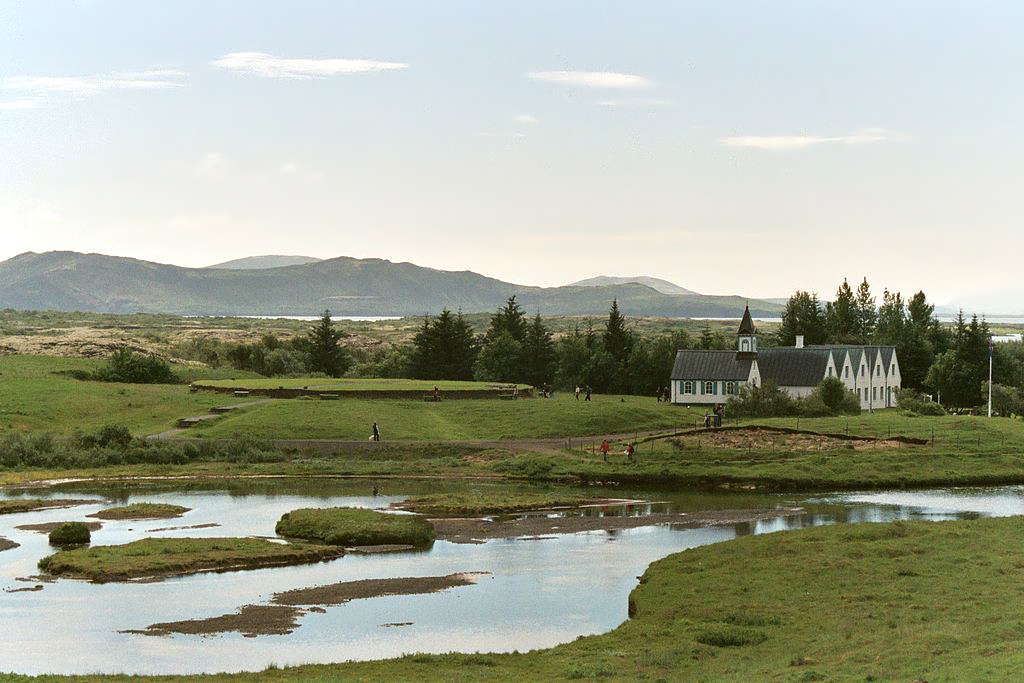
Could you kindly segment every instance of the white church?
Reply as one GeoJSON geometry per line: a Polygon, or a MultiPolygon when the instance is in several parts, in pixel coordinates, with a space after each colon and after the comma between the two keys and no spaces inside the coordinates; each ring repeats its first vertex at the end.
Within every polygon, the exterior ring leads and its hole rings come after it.
{"type": "Polygon", "coordinates": [[[756,331],[748,307],[744,312],[737,334],[737,351],[703,350],[678,350],[671,375],[671,401],[677,404],[723,404],[730,396],[738,393],[741,386],[759,386],[764,382],[771,382],[794,397],[806,396],[812,392],[823,379],[832,376],[840,378],[859,398],[862,409],[869,410],[896,406],[896,396],[900,388],[900,371],[894,346],[816,345],[804,346],[802,335],[796,337],[796,347],[758,349],[756,331]]]}

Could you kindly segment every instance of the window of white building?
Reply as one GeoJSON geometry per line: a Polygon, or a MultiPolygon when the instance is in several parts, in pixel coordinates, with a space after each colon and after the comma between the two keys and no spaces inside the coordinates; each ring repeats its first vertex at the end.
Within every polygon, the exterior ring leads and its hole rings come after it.
{"type": "Polygon", "coordinates": [[[716,382],[712,382],[708,381],[710,382],[705,382],[704,389],[704,393],[713,395],[717,393],[717,386],[716,382]]]}
{"type": "Polygon", "coordinates": [[[690,394],[694,393],[694,383],[691,381],[686,381],[683,385],[683,393],[690,394]]]}

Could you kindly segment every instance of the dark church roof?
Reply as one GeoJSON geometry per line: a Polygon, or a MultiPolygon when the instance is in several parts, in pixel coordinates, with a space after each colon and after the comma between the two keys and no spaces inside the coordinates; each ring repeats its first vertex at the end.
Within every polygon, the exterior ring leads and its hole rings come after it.
{"type": "Polygon", "coordinates": [[[762,382],[770,382],[778,386],[817,386],[824,378],[830,353],[828,349],[808,348],[786,348],[763,349],[758,352],[757,361],[762,382]]]}
{"type": "Polygon", "coordinates": [[[754,335],[755,331],[751,315],[749,310],[749,306],[746,306],[737,334],[740,335],[754,335]]]}
{"type": "Polygon", "coordinates": [[[706,350],[678,350],[671,376],[671,380],[707,380],[746,381],[749,377],[753,358],[738,359],[736,351],[706,350]]]}

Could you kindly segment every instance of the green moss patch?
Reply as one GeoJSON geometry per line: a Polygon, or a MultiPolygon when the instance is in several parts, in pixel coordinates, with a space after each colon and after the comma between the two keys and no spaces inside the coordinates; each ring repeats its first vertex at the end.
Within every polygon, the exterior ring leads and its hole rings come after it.
{"type": "Polygon", "coordinates": [[[367,509],[336,507],[332,508],[305,508],[292,511],[283,515],[276,526],[276,533],[282,536],[342,546],[404,545],[421,546],[430,545],[434,539],[434,528],[420,516],[383,513],[367,509]]]}
{"type": "Polygon", "coordinates": [[[138,503],[130,505],[102,510],[89,516],[102,519],[117,520],[144,519],[159,519],[179,517],[190,510],[190,508],[168,504],[138,503]]]}
{"type": "Polygon", "coordinates": [[[253,538],[190,538],[178,539],[148,538],[121,545],[97,546],[59,552],[39,560],[39,568],[47,573],[63,577],[87,579],[99,582],[120,581],[143,577],[164,577],[208,571],[249,569],[283,565],[306,564],[336,557],[342,553],[336,547],[304,544],[288,544],[253,538]]]}
{"type": "Polygon", "coordinates": [[[563,492],[521,493],[502,491],[492,492],[468,492],[456,494],[439,494],[415,496],[398,503],[393,507],[429,515],[444,516],[466,516],[488,514],[510,513],[521,511],[580,505],[588,500],[585,496],[563,492]]]}
{"type": "Polygon", "coordinates": [[[55,545],[79,545],[88,544],[91,539],[91,533],[88,525],[80,522],[68,522],[62,524],[50,531],[48,538],[50,544],[55,545]]]}

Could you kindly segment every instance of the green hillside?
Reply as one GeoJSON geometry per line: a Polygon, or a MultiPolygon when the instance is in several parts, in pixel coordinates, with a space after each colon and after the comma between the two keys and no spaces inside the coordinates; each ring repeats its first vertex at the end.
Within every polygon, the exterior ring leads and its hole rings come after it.
{"type": "MultiPolygon", "coordinates": [[[[309,314],[329,308],[335,315],[416,315],[438,312],[445,307],[470,313],[492,310],[514,294],[527,310],[539,310],[544,314],[604,314],[614,298],[626,314],[701,317],[735,317],[748,300],[736,296],[668,295],[638,283],[597,286],[534,287],[505,282],[469,271],[445,271],[379,259],[335,258],[311,263],[264,269],[228,269],[188,268],[121,257],[73,252],[26,253],[0,263],[0,308],[126,313],[155,312],[189,315],[282,315],[309,314]]],[[[779,315],[780,305],[750,300],[754,315],[779,315]]]]}

